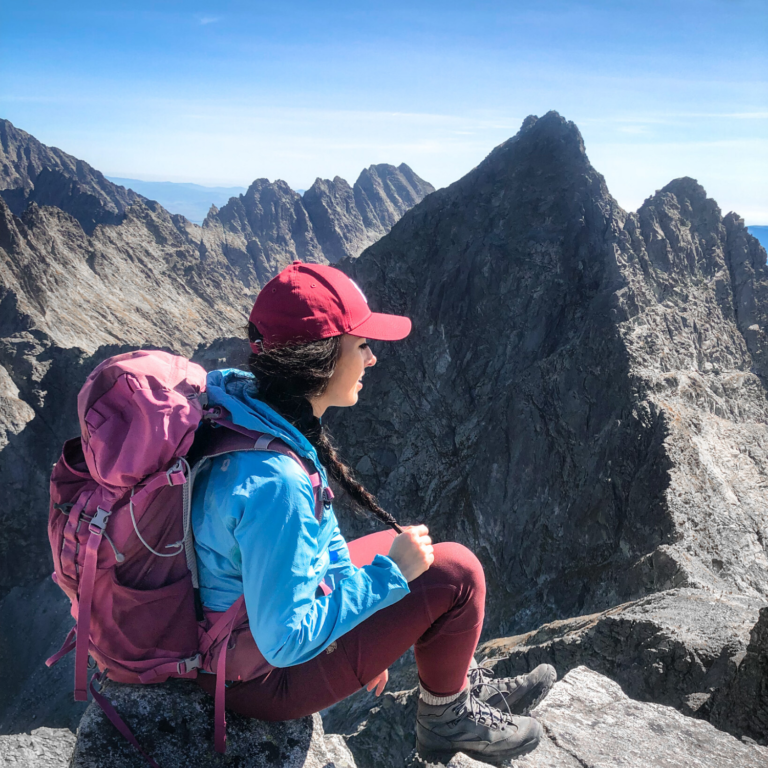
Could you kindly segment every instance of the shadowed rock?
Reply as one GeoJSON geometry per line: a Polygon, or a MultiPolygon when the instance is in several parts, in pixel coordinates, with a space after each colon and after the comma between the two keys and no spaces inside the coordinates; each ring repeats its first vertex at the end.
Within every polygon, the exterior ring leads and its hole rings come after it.
{"type": "Polygon", "coordinates": [[[768,745],[768,607],[761,608],[759,620],[752,630],[749,644],[745,651],[733,658],[734,677],[728,686],[724,686],[714,693],[710,720],[719,727],[738,736],[746,736],[763,745],[768,745]]]}

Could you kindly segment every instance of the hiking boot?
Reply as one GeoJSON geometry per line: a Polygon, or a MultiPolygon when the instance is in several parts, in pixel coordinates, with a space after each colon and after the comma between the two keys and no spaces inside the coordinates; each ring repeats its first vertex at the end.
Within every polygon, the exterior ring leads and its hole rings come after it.
{"type": "Polygon", "coordinates": [[[539,665],[530,673],[512,678],[502,678],[494,679],[491,671],[478,665],[473,658],[468,675],[469,683],[474,695],[482,701],[493,707],[515,714],[526,715],[546,697],[557,679],[557,673],[553,666],[546,664],[539,665]]]}
{"type": "Polygon", "coordinates": [[[481,701],[472,694],[468,685],[457,698],[447,704],[429,706],[419,697],[416,721],[416,745],[418,754],[427,761],[447,763],[456,752],[461,751],[472,757],[494,763],[532,751],[538,744],[543,732],[541,725],[535,720],[527,717],[513,717],[481,701]]]}

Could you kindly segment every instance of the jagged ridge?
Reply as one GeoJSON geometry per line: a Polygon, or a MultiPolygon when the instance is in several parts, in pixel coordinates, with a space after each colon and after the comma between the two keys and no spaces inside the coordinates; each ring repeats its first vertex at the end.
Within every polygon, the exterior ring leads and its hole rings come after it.
{"type": "Polygon", "coordinates": [[[97,223],[116,223],[127,208],[141,197],[131,190],[108,181],[102,174],[87,163],[72,156],[55,147],[48,147],[24,131],[17,128],[8,120],[0,119],[0,193],[14,214],[21,215],[30,202],[36,202],[40,205],[53,205],[66,211],[76,218],[87,232],[91,233],[97,223]]]}

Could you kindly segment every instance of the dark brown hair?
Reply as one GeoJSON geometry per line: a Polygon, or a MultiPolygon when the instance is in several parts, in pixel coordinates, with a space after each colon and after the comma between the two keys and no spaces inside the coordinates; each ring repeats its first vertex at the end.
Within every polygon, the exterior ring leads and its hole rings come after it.
{"type": "MultiPolygon", "coordinates": [[[[272,348],[249,356],[248,367],[258,382],[257,397],[275,410],[301,432],[315,449],[320,461],[332,477],[358,506],[369,511],[382,521],[399,532],[400,528],[394,517],[379,506],[375,497],[356,480],[350,468],[340,460],[328,434],[327,427],[315,416],[309,399],[323,394],[334,371],[341,352],[341,335],[321,340],[272,348]]],[[[261,342],[261,334],[253,323],[249,323],[248,330],[249,339],[252,343],[261,342]]]]}

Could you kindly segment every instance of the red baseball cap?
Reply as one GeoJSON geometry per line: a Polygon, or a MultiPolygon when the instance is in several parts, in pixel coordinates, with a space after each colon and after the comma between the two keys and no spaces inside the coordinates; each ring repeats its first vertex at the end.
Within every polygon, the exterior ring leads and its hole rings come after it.
{"type": "MultiPolygon", "coordinates": [[[[256,300],[249,318],[262,335],[265,347],[318,340],[347,333],[366,338],[391,341],[403,339],[410,333],[412,325],[408,317],[372,312],[362,291],[345,273],[331,266],[294,261],[263,287],[256,300]]],[[[261,352],[260,345],[251,343],[254,352],[261,352]]]]}

